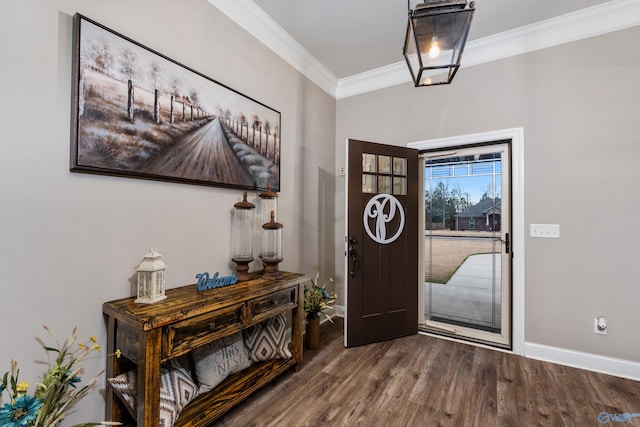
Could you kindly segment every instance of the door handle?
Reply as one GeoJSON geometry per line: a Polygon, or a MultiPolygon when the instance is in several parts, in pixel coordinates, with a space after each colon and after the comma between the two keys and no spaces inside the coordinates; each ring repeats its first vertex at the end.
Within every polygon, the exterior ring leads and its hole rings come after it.
{"type": "Polygon", "coordinates": [[[358,241],[356,237],[354,235],[350,235],[349,238],[349,244],[352,246],[349,246],[348,253],[349,256],[353,262],[353,266],[350,272],[350,277],[354,277],[357,272],[359,268],[359,262],[357,252],[354,246],[358,241]]]}
{"type": "Polygon", "coordinates": [[[505,240],[503,240],[503,243],[505,243],[505,253],[508,254],[509,254],[510,250],[510,237],[509,233],[505,233],[505,240]]]}
{"type": "Polygon", "coordinates": [[[356,250],[353,246],[350,246],[348,250],[349,257],[350,257],[353,263],[353,266],[350,272],[350,277],[355,277],[356,274],[359,268],[359,262],[356,250]]]}

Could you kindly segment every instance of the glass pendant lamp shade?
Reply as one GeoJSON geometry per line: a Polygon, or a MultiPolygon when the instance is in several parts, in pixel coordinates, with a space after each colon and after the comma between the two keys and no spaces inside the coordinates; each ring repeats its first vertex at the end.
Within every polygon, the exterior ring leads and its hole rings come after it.
{"type": "Polygon", "coordinates": [[[427,86],[451,83],[461,64],[462,55],[475,9],[475,2],[470,2],[468,9],[466,0],[427,0],[423,3],[418,4],[414,10],[409,10],[409,15],[403,54],[411,73],[415,86],[427,86]]]}
{"type": "Polygon", "coordinates": [[[231,233],[231,243],[232,261],[236,263],[236,276],[239,281],[248,280],[248,265],[253,259],[253,213],[256,206],[252,203],[247,201],[247,191],[243,191],[243,200],[234,204],[231,233]]]}

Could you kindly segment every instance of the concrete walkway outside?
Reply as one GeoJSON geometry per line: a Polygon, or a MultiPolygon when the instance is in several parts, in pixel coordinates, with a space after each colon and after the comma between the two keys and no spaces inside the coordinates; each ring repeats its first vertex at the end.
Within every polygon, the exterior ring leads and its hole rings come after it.
{"type": "Polygon", "coordinates": [[[435,317],[457,321],[485,327],[499,327],[501,319],[501,261],[500,254],[479,254],[469,256],[452,277],[447,284],[425,283],[425,311],[427,319],[435,317]],[[431,311],[429,311],[429,301],[431,301],[431,311]]]}

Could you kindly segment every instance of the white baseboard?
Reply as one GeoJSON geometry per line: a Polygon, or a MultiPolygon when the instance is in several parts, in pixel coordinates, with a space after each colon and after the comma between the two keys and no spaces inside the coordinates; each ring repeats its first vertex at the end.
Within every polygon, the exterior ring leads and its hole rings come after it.
{"type": "Polygon", "coordinates": [[[525,342],[525,357],[559,364],[602,373],[635,380],[640,382],[640,363],[627,360],[613,358],[595,354],[582,352],[544,345],[535,343],[525,342]]]}

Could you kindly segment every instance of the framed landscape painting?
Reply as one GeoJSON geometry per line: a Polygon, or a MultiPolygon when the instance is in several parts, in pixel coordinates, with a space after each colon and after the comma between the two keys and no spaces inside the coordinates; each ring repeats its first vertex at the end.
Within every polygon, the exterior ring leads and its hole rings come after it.
{"type": "Polygon", "coordinates": [[[74,100],[70,171],[250,189],[266,189],[268,183],[275,192],[280,190],[280,113],[275,110],[125,37],[77,13],[74,18],[74,100]]]}

